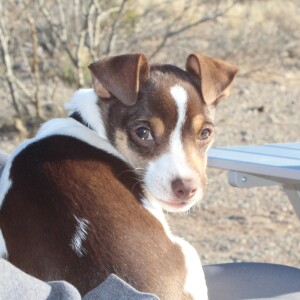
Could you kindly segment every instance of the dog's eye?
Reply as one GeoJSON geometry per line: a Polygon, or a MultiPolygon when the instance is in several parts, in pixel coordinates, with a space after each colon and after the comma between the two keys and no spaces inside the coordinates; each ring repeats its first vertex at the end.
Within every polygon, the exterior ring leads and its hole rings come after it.
{"type": "Polygon", "coordinates": [[[154,139],[153,138],[150,130],[150,129],[146,127],[138,127],[135,131],[136,134],[140,139],[149,141],[154,139]]]}
{"type": "Polygon", "coordinates": [[[211,130],[208,128],[204,128],[200,133],[199,139],[202,139],[203,140],[208,138],[211,134],[211,130]]]}

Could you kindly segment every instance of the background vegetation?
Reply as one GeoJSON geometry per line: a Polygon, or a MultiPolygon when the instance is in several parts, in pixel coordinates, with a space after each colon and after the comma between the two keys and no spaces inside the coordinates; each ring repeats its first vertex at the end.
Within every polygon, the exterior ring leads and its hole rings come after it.
{"type": "MultiPolygon", "coordinates": [[[[50,111],[56,114],[62,97],[61,87],[71,86],[72,89],[90,85],[90,76],[87,68],[88,64],[108,55],[127,52],[145,52],[152,61],[177,63],[184,66],[184,59],[190,51],[196,50],[234,62],[241,67],[240,76],[263,76],[265,81],[271,74],[272,80],[288,76],[293,80],[293,70],[298,75],[300,66],[299,57],[300,50],[299,40],[300,36],[299,1],[295,0],[211,0],[144,1],[124,0],[74,0],[70,1],[60,0],[8,0],[0,2],[0,51],[1,55],[0,76],[2,84],[1,98],[10,101],[9,110],[25,124],[33,118],[43,119],[49,117],[46,113],[50,111]]],[[[11,113],[8,118],[0,123],[10,123],[11,113]]]]}

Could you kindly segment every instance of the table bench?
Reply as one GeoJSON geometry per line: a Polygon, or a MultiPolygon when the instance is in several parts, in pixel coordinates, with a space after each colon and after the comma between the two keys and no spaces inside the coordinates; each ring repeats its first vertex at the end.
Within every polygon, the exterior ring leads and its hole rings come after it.
{"type": "Polygon", "coordinates": [[[278,185],[282,186],[299,218],[300,218],[300,142],[294,142],[296,143],[271,144],[260,146],[239,146],[214,148],[208,151],[208,167],[228,170],[228,178],[229,184],[235,187],[245,188],[278,185]]]}

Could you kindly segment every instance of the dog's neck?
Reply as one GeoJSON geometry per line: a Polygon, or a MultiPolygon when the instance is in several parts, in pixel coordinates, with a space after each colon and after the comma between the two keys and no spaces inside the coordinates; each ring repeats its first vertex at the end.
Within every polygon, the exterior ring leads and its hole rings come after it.
{"type": "Polygon", "coordinates": [[[87,127],[95,131],[100,138],[107,140],[107,136],[104,124],[101,117],[101,113],[100,109],[98,105],[98,97],[93,89],[81,89],[75,93],[72,98],[70,102],[65,105],[65,107],[69,112],[69,116],[87,127]]]}
{"type": "Polygon", "coordinates": [[[88,128],[92,130],[94,130],[94,128],[93,128],[82,118],[81,114],[77,111],[74,112],[69,115],[69,118],[71,118],[75,120],[88,128]]]}

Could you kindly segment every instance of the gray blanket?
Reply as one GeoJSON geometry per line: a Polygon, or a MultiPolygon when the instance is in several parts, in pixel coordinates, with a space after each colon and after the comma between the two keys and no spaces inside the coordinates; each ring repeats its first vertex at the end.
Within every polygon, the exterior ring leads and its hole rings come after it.
{"type": "Polygon", "coordinates": [[[140,299],[147,300],[158,300],[159,298],[151,294],[139,292],[118,277],[112,274],[101,284],[87,294],[82,299],[80,294],[76,288],[67,282],[61,281],[44,282],[33,277],[25,273],[3,259],[0,259],[0,299],[21,300],[59,300],[92,300],[96,299],[107,300],[125,300],[129,299],[136,300],[140,299]]]}

